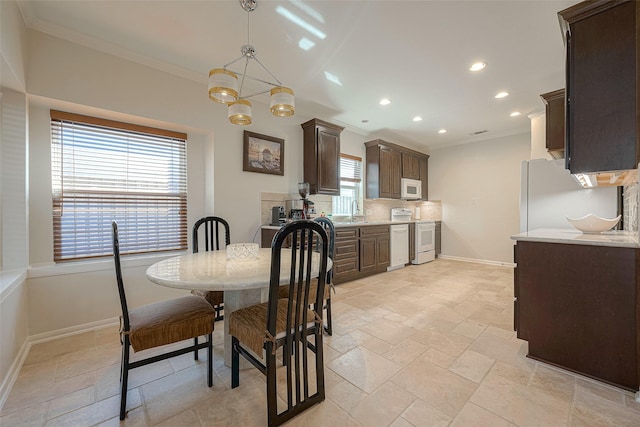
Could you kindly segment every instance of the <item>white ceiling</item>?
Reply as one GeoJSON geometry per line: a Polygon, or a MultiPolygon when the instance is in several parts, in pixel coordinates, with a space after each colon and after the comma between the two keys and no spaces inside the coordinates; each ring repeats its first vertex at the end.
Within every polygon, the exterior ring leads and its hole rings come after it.
{"type": "MultiPolygon", "coordinates": [[[[20,1],[20,7],[27,25],[31,28],[130,59],[206,84],[209,70],[223,65],[240,56],[240,46],[247,43],[247,21],[249,17],[250,40],[261,60],[283,84],[295,90],[297,109],[310,115],[343,124],[356,131],[375,134],[390,141],[426,150],[456,144],[526,132],[531,128],[527,115],[544,109],[539,94],[564,87],[564,47],[556,13],[577,1],[375,1],[259,0],[257,9],[248,15],[236,0],[214,1],[20,1]],[[289,10],[327,35],[322,39],[286,19],[275,11],[279,7],[289,10]],[[489,63],[485,70],[474,74],[468,70],[470,63],[481,60],[489,63]],[[315,46],[306,52],[297,46],[303,36],[315,42],[315,46]],[[326,80],[325,71],[339,77],[341,86],[326,80]],[[494,99],[494,95],[503,89],[511,93],[506,99],[494,99]],[[384,108],[377,103],[386,96],[393,102],[384,108]],[[416,114],[424,117],[420,123],[411,121],[416,114]],[[522,112],[520,117],[508,117],[515,110],[522,112]],[[484,130],[489,131],[479,137],[472,133],[484,130]],[[437,134],[440,128],[448,129],[446,134],[437,134]]],[[[256,63],[249,64],[249,74],[260,76],[256,63]]]]}

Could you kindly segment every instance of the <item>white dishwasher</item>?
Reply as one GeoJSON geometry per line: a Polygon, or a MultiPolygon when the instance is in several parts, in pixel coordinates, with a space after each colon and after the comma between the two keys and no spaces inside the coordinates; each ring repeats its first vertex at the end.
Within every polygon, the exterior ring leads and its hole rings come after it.
{"type": "Polygon", "coordinates": [[[390,227],[390,266],[386,269],[389,271],[404,267],[405,265],[409,263],[409,226],[407,222],[411,220],[411,210],[403,208],[393,208],[391,211],[391,222],[405,222],[401,224],[392,224],[390,227]]]}

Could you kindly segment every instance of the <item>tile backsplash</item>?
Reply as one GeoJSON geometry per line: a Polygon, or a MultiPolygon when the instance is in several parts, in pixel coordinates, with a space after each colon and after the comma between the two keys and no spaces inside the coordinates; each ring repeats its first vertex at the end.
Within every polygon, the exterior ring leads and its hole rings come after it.
{"type": "Polygon", "coordinates": [[[640,199],[639,196],[640,187],[637,181],[631,185],[623,186],[623,230],[637,232],[639,228],[639,224],[638,211],[640,199]]]}
{"type": "MultiPolygon", "coordinates": [[[[409,208],[413,210],[420,208],[420,219],[427,220],[442,220],[442,207],[440,201],[415,201],[393,200],[373,199],[364,201],[364,213],[367,221],[373,221],[390,220],[390,212],[392,208],[409,208]]],[[[272,207],[277,206],[284,206],[286,200],[299,199],[298,193],[273,193],[261,192],[261,224],[266,225],[270,223],[272,207]]],[[[332,196],[322,195],[312,195],[307,198],[313,202],[317,215],[323,213],[328,214],[332,212],[332,196]]]]}
{"type": "Polygon", "coordinates": [[[365,200],[364,204],[366,219],[374,221],[383,220],[390,220],[391,213],[390,212],[392,208],[406,208],[415,209],[416,207],[420,208],[420,219],[425,220],[442,220],[442,207],[440,201],[415,201],[393,200],[374,199],[372,200],[365,200]]]}

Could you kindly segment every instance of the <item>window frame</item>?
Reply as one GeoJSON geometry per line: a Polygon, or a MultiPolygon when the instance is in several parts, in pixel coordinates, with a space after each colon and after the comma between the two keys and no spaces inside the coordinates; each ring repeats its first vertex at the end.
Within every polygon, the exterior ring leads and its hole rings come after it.
{"type": "Polygon", "coordinates": [[[121,254],[159,254],[167,252],[187,250],[188,244],[187,207],[187,159],[186,150],[187,134],[174,131],[55,110],[50,110],[53,235],[53,258],[56,263],[87,260],[111,256],[111,219],[122,221],[121,254]],[[75,173],[65,173],[62,155],[66,146],[75,149],[75,144],[91,147],[86,152],[93,152],[79,164],[90,165],[90,160],[103,160],[100,150],[112,154],[119,167],[125,167],[128,176],[131,168],[131,176],[151,176],[148,180],[123,178],[114,170],[86,183],[79,184],[65,192],[71,180],[82,181],[75,173]],[[71,222],[73,231],[64,223],[62,202],[66,210],[75,209],[89,226],[82,228],[75,216],[71,222]],[[84,243],[77,245],[62,240],[77,237],[79,229],[81,237],[84,231],[84,243]],[[144,226],[158,230],[167,225],[166,233],[145,232],[144,226]],[[77,140],[70,141],[74,134],[64,135],[65,131],[73,131],[74,125],[78,130],[77,140]],[[145,156],[159,159],[157,166],[144,161],[145,156]],[[126,149],[126,160],[117,155],[118,147],[126,149]],[[86,200],[78,196],[78,204],[73,196],[77,194],[86,194],[86,200]],[[134,227],[133,222],[143,224],[143,227],[134,227]],[[109,144],[113,144],[113,152],[109,151],[109,144]],[[122,187],[118,187],[118,181],[123,181],[122,187]],[[172,213],[163,216],[164,211],[172,213]],[[131,226],[125,226],[131,220],[131,226]]]}
{"type": "Polygon", "coordinates": [[[353,203],[353,199],[357,201],[361,212],[363,208],[364,191],[363,184],[363,159],[360,157],[344,153],[340,153],[340,182],[339,186],[340,190],[340,196],[333,196],[332,201],[332,215],[338,216],[351,215],[350,208],[347,213],[343,210],[336,210],[336,209],[340,203],[340,199],[347,198],[352,200],[348,203],[353,203]],[[342,170],[342,158],[360,163],[358,169],[354,175],[357,175],[353,178],[349,177],[343,177],[342,170]],[[353,183],[357,197],[342,196],[343,188],[347,188],[343,183],[346,182],[353,183]]]}

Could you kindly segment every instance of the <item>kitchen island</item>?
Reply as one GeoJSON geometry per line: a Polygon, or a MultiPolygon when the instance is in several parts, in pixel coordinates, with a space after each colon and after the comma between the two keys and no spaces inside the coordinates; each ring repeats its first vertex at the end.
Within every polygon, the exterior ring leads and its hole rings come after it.
{"type": "Polygon", "coordinates": [[[640,375],[640,248],[637,235],[625,232],[608,232],[600,234],[585,234],[572,230],[542,229],[511,236],[517,242],[514,251],[516,266],[514,277],[514,325],[518,338],[528,341],[528,357],[576,372],[628,390],[638,391],[640,375]]]}

